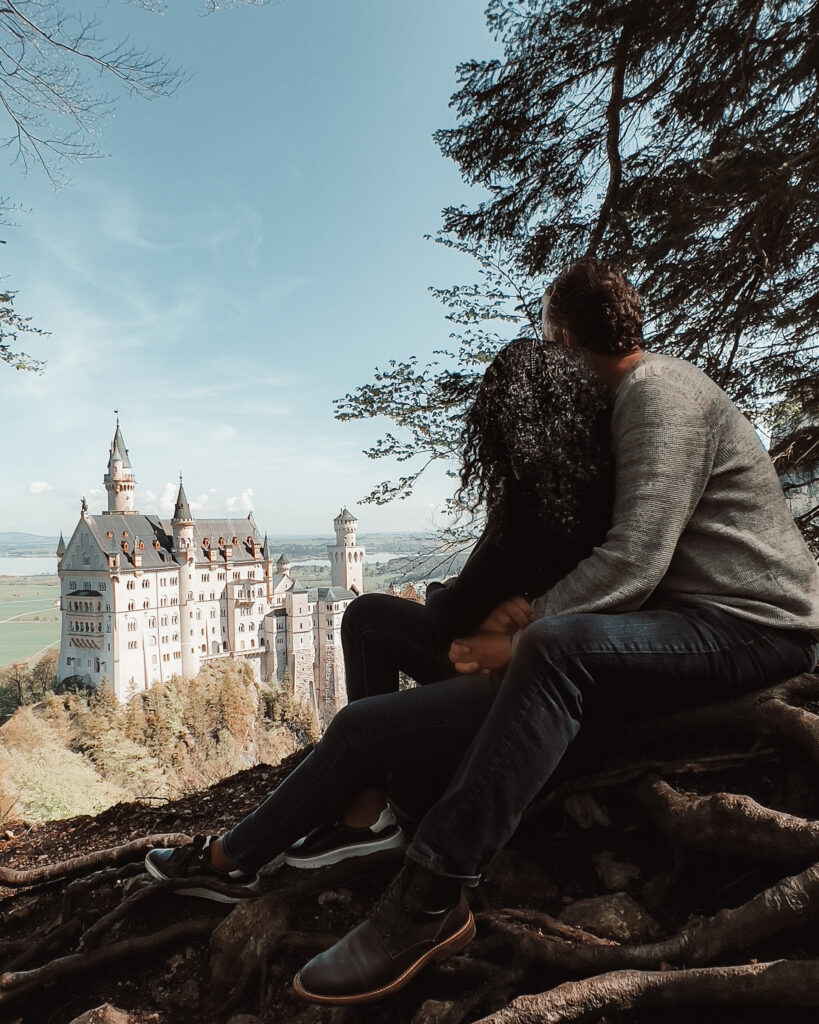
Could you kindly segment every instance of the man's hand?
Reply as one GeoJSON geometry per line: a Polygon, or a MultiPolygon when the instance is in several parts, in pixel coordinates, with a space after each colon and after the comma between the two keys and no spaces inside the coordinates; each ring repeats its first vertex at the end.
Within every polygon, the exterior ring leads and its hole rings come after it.
{"type": "Polygon", "coordinates": [[[493,611],[480,625],[480,630],[498,632],[510,636],[522,629],[526,628],[533,619],[532,607],[523,597],[515,597],[504,602],[493,611]]]}
{"type": "Polygon", "coordinates": [[[503,668],[511,661],[511,642],[509,636],[498,631],[483,630],[471,636],[454,641],[450,647],[449,658],[458,672],[464,674],[479,673],[488,673],[494,669],[503,668]]]}

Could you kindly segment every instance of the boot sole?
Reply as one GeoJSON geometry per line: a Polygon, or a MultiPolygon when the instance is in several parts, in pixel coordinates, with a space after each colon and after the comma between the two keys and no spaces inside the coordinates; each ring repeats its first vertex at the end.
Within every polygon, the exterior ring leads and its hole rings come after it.
{"type": "Polygon", "coordinates": [[[474,918],[470,911],[469,917],[463,926],[450,937],[432,948],[412,964],[394,981],[377,989],[353,995],[324,996],[307,990],[300,981],[301,973],[297,974],[293,982],[293,988],[299,996],[311,1002],[329,1005],[347,1005],[368,1002],[385,997],[397,991],[404,986],[414,977],[432,960],[440,961],[466,947],[472,940],[476,933],[474,918]]]}
{"type": "Polygon", "coordinates": [[[367,843],[352,844],[346,847],[337,848],[309,858],[302,858],[284,853],[284,864],[297,869],[316,869],[343,861],[347,859],[367,855],[384,850],[393,849],[406,845],[406,840],[401,830],[387,840],[373,840],[367,843]]]}

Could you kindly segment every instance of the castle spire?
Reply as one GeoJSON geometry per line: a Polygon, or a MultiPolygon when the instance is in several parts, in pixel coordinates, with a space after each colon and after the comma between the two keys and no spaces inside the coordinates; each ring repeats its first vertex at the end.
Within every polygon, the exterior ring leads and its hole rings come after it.
{"type": "Polygon", "coordinates": [[[133,512],[133,494],[136,481],[129,455],[122,433],[118,415],[114,436],[110,446],[107,471],[104,477],[104,484],[108,494],[108,514],[125,514],[133,512]]]}
{"type": "Polygon", "coordinates": [[[193,518],[190,509],[184,490],[181,472],[180,479],[179,489],[172,522],[192,522],[193,518]]]}

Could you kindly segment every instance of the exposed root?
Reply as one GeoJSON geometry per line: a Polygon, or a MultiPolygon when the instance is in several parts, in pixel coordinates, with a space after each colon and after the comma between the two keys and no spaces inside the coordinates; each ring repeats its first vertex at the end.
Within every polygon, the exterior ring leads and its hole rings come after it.
{"type": "Polygon", "coordinates": [[[596,1021],[609,1014],[633,1009],[685,1005],[728,1005],[819,1006],[819,960],[781,960],[767,963],[727,967],[698,968],[680,971],[618,971],[575,982],[565,983],[549,991],[536,995],[519,996],[506,1007],[482,1019],[478,1024],[568,1024],[596,1021]]]}
{"type": "Polygon", "coordinates": [[[633,740],[649,737],[655,739],[689,733],[755,733],[797,744],[815,764],[819,767],[819,717],[801,707],[795,705],[799,703],[819,703],[819,673],[807,673],[792,678],[775,686],[731,700],[664,716],[631,725],[623,735],[633,740]]]}
{"type": "Polygon", "coordinates": [[[728,793],[718,793],[705,796],[680,793],[662,779],[648,778],[638,788],[638,798],[660,830],[676,845],[723,855],[744,857],[792,865],[811,863],[819,859],[819,823],[765,807],[748,796],[728,793]]]}
{"type": "Polygon", "coordinates": [[[171,943],[210,934],[221,918],[192,920],[179,922],[151,935],[128,939],[88,952],[71,954],[34,969],[26,971],[8,971],[0,975],[0,1006],[4,1006],[24,995],[64,978],[70,978],[79,973],[105,966],[118,960],[151,952],[171,943]]]}
{"type": "MultiPolygon", "coordinates": [[[[625,968],[652,969],[666,963],[706,964],[731,951],[746,949],[771,935],[819,921],[819,863],[799,874],[783,879],[739,907],[722,910],[710,917],[692,919],[676,935],[653,943],[622,945],[588,936],[581,942],[556,935],[545,935],[520,923],[520,918],[537,923],[532,914],[515,911],[501,911],[480,916],[483,923],[502,934],[520,958],[577,974],[590,974],[625,968]]],[[[542,914],[542,925],[565,927],[542,914]]]]}
{"type": "Polygon", "coordinates": [[[101,867],[121,864],[139,857],[153,847],[165,847],[182,845],[191,841],[191,837],[185,834],[174,833],[153,835],[134,840],[123,845],[94,852],[64,861],[33,868],[23,869],[10,868],[0,865],[0,884],[12,887],[28,886],[78,874],[101,867]]]}

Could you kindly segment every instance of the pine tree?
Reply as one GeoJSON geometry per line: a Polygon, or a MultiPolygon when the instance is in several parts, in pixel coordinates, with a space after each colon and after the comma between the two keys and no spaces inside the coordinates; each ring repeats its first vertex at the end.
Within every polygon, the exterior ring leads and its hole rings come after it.
{"type": "MultiPolygon", "coordinates": [[[[458,68],[459,88],[452,100],[458,124],[435,134],[441,150],[485,196],[473,206],[445,209],[442,238],[500,269],[504,280],[484,280],[471,297],[465,288],[440,293],[449,304],[456,300],[461,349],[443,366],[396,362],[338,405],[341,419],[386,415],[406,432],[407,441],[389,434],[366,454],[426,459],[448,458],[457,447],[457,417],[477,365],[515,333],[532,333],[532,297],[562,268],[585,253],[608,258],[624,267],[646,298],[648,347],[691,359],[714,378],[758,426],[769,427],[780,409],[819,391],[816,332],[819,325],[819,145],[819,2],[685,0],[648,7],[640,0],[490,0],[486,19],[503,56],[466,62],[458,68]],[[506,325],[505,338],[484,330],[493,320],[506,325]]],[[[407,495],[417,476],[413,473],[373,491],[371,501],[407,495]]],[[[819,440],[816,421],[801,426],[819,440]]]]}

